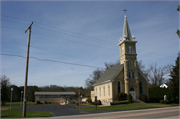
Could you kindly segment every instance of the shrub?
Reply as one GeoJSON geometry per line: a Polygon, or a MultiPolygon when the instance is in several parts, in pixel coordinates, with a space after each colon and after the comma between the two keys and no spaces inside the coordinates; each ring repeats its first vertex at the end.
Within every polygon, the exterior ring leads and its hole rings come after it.
{"type": "MultiPolygon", "coordinates": [[[[98,100],[97,103],[97,105],[101,105],[102,104],[100,100],[98,100]]],[[[96,105],[96,103],[94,102],[89,103],[92,105],[96,105]]]]}
{"type": "Polygon", "coordinates": [[[148,100],[147,96],[143,94],[142,93],[140,100],[144,101],[142,102],[147,102],[148,100]]]}
{"type": "Polygon", "coordinates": [[[124,101],[126,102],[111,102],[110,105],[116,105],[125,104],[129,104],[129,101],[124,101]]]}
{"type": "Polygon", "coordinates": [[[127,100],[127,94],[123,92],[120,93],[116,95],[118,96],[116,96],[118,101],[119,101],[127,100]]]}
{"type": "Polygon", "coordinates": [[[132,103],[132,96],[129,92],[128,98],[128,102],[131,103],[132,103]]]}
{"type": "Polygon", "coordinates": [[[89,98],[85,100],[89,103],[93,102],[92,101],[92,100],[93,99],[89,98]]]}
{"type": "Polygon", "coordinates": [[[163,104],[168,104],[170,102],[167,100],[160,100],[160,103],[163,104]]]}
{"type": "Polygon", "coordinates": [[[98,100],[97,105],[101,105],[102,104],[100,100],[98,100]]]}
{"type": "Polygon", "coordinates": [[[39,101],[37,101],[36,104],[43,104],[39,101]]]}

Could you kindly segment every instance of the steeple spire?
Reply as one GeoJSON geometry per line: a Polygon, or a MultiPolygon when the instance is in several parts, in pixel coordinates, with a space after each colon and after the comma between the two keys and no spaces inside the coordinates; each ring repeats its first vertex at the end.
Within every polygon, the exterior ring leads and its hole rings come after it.
{"type": "Polygon", "coordinates": [[[125,40],[131,40],[129,41],[133,40],[131,38],[131,34],[129,26],[127,20],[126,11],[128,10],[122,10],[125,11],[124,25],[123,32],[123,37],[122,35],[124,41],[125,40]]]}
{"type": "Polygon", "coordinates": [[[131,36],[130,28],[129,27],[127,19],[126,12],[128,10],[124,9],[123,11],[125,11],[124,24],[123,31],[122,38],[119,39],[120,43],[117,45],[119,45],[125,41],[135,41],[136,36],[135,38],[135,36],[131,36]]]}

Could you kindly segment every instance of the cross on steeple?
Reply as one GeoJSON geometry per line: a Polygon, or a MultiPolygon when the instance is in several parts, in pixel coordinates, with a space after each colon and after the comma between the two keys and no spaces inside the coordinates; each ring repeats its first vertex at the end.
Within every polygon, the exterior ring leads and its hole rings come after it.
{"type": "Polygon", "coordinates": [[[126,9],[122,10],[125,11],[125,15],[127,10],[126,9]]]}

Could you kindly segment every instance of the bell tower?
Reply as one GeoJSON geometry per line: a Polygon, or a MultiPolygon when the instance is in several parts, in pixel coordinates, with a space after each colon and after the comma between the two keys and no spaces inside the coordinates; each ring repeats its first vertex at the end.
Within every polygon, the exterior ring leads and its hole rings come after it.
{"type": "Polygon", "coordinates": [[[128,92],[132,92],[130,89],[135,91],[135,94],[136,100],[138,96],[139,98],[139,84],[137,62],[136,45],[137,41],[135,41],[136,36],[131,36],[131,34],[127,19],[126,12],[128,10],[123,10],[125,11],[124,24],[122,38],[120,38],[118,46],[119,44],[120,48],[120,64],[124,64],[124,73],[125,89],[125,93],[128,94],[130,93],[128,92]]]}

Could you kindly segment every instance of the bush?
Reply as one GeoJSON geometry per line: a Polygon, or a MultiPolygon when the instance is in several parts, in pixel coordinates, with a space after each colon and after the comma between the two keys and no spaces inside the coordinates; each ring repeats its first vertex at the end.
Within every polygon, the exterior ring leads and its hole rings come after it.
{"type": "Polygon", "coordinates": [[[119,101],[127,100],[127,94],[123,92],[120,93],[116,95],[118,96],[116,96],[118,101],[119,101]]]}
{"type": "Polygon", "coordinates": [[[140,98],[140,100],[144,101],[142,102],[147,102],[148,100],[147,96],[143,94],[142,94],[140,98]]]}
{"type": "Polygon", "coordinates": [[[102,104],[100,100],[98,100],[97,105],[101,105],[102,104]]]}
{"type": "MultiPolygon", "coordinates": [[[[102,104],[100,100],[98,100],[97,103],[97,105],[101,105],[102,104]]],[[[96,103],[94,102],[89,103],[92,105],[96,105],[96,103]]]]}
{"type": "Polygon", "coordinates": [[[170,102],[167,100],[160,100],[160,103],[163,104],[168,104],[170,102]]]}
{"type": "Polygon", "coordinates": [[[129,104],[129,101],[124,101],[126,102],[111,102],[110,105],[116,105],[125,104],[129,104]]]}
{"type": "Polygon", "coordinates": [[[93,102],[92,101],[92,100],[93,99],[89,98],[85,100],[89,103],[93,102]]]}
{"type": "Polygon", "coordinates": [[[131,103],[132,103],[132,96],[129,92],[128,98],[128,102],[131,103]]]}

